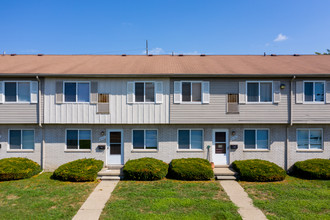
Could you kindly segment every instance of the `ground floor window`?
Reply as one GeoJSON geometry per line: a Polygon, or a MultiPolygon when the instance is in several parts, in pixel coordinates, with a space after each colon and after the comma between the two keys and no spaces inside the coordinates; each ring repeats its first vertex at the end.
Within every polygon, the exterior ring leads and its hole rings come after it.
{"type": "Polygon", "coordinates": [[[322,149],[323,143],[323,134],[322,129],[297,129],[297,148],[300,149],[305,150],[322,149]]]}
{"type": "Polygon", "coordinates": [[[157,149],[158,145],[157,136],[157,130],[133,130],[133,149],[157,149]]]}
{"type": "Polygon", "coordinates": [[[34,148],[34,130],[9,130],[9,148],[13,150],[33,150],[34,148]]]}
{"type": "Polygon", "coordinates": [[[178,148],[181,149],[197,149],[201,150],[203,147],[203,130],[194,130],[190,129],[188,130],[178,130],[178,148]]]}
{"type": "Polygon", "coordinates": [[[71,129],[66,131],[66,145],[67,149],[72,150],[82,150],[91,149],[91,130],[71,130],[71,129]]]}
{"type": "Polygon", "coordinates": [[[245,130],[244,131],[244,148],[247,149],[269,149],[269,130],[265,129],[247,129],[245,130]]]}

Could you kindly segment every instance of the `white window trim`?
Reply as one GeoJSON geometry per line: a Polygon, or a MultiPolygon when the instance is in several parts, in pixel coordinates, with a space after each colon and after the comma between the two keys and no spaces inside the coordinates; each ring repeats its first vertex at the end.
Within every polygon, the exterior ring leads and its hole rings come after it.
{"type": "Polygon", "coordinates": [[[8,129],[8,143],[7,152],[34,152],[35,148],[35,129],[8,129]],[[20,130],[21,132],[21,138],[20,149],[10,149],[10,131],[12,131],[13,130],[20,130]],[[23,133],[23,131],[33,131],[34,135],[33,136],[33,149],[22,149],[23,133]]]}
{"type": "Polygon", "coordinates": [[[181,85],[181,103],[179,104],[202,104],[203,102],[203,81],[180,81],[181,85]],[[201,101],[192,101],[192,84],[194,83],[200,83],[201,85],[201,101]],[[191,101],[184,101],[182,100],[183,96],[183,92],[182,85],[184,83],[190,83],[191,85],[191,96],[190,94],[191,101]]]}
{"type": "Polygon", "coordinates": [[[177,130],[177,150],[178,152],[183,151],[181,152],[187,151],[191,152],[194,151],[199,152],[203,152],[204,150],[204,129],[200,128],[192,128],[194,129],[186,128],[180,128],[178,129],[177,130]],[[191,135],[191,131],[195,131],[194,130],[202,131],[202,148],[200,149],[192,149],[191,146],[191,140],[192,136],[191,135]],[[189,130],[189,138],[190,136],[189,145],[189,149],[180,149],[179,146],[179,131],[182,130],[189,130]]]}
{"type": "Polygon", "coordinates": [[[270,129],[268,128],[244,128],[243,131],[243,144],[244,146],[243,151],[270,151],[270,129]],[[268,138],[267,145],[268,145],[267,149],[258,149],[257,146],[257,131],[259,130],[267,130],[268,132],[268,138]],[[255,130],[255,148],[253,149],[245,148],[245,131],[247,130],[255,130]]]}
{"type": "Polygon", "coordinates": [[[134,98],[133,103],[136,104],[152,104],[156,103],[156,82],[154,81],[134,81],[134,98]],[[146,88],[145,84],[148,83],[153,83],[154,85],[154,102],[146,102],[145,100],[146,94],[146,88]],[[136,83],[144,83],[144,90],[143,99],[144,101],[142,102],[136,102],[136,94],[135,94],[136,92],[135,87],[136,83]]]}
{"type": "Polygon", "coordinates": [[[246,81],[245,92],[246,96],[246,100],[245,100],[247,104],[273,104],[274,102],[274,85],[273,81],[246,81]],[[268,102],[261,102],[260,99],[260,83],[271,83],[272,85],[272,101],[268,102]],[[258,83],[259,94],[258,97],[258,102],[252,102],[248,101],[248,83],[258,83]]]}
{"type": "Polygon", "coordinates": [[[157,152],[159,149],[158,134],[158,132],[159,134],[158,129],[154,129],[150,128],[151,129],[132,129],[131,142],[131,151],[134,152],[139,152],[143,151],[144,152],[157,152]],[[156,130],[157,132],[157,149],[146,149],[146,131],[148,130],[156,130]],[[144,149],[134,149],[133,140],[133,138],[134,134],[133,136],[134,131],[144,131],[144,149]]]}
{"type": "Polygon", "coordinates": [[[90,95],[91,91],[91,82],[89,81],[63,81],[63,103],[69,103],[73,104],[80,103],[90,103],[91,93],[90,95]],[[65,99],[65,83],[76,83],[76,102],[66,102],[65,99]],[[88,88],[89,86],[89,93],[88,91],[89,97],[89,102],[79,102],[78,99],[78,83],[87,83],[89,84],[88,88]]]}
{"type": "Polygon", "coordinates": [[[307,81],[303,81],[303,104],[325,104],[326,100],[326,81],[322,80],[305,80],[307,81]],[[314,101],[315,99],[315,83],[318,82],[322,82],[324,87],[324,101],[314,101]],[[309,82],[313,83],[313,101],[305,101],[305,82],[309,82]]]}
{"type": "Polygon", "coordinates": [[[24,80],[26,81],[3,81],[3,94],[4,100],[3,98],[3,103],[8,104],[30,104],[31,102],[31,82],[33,81],[28,81],[24,80]],[[18,98],[18,83],[20,82],[27,82],[29,83],[30,93],[30,100],[29,102],[23,101],[19,101],[18,98]],[[11,83],[15,82],[16,84],[16,100],[15,102],[11,101],[10,102],[6,101],[5,89],[6,85],[4,84],[7,82],[11,83]]]}
{"type": "Polygon", "coordinates": [[[296,131],[296,151],[309,151],[307,152],[314,151],[323,151],[324,149],[323,131],[323,129],[321,128],[297,128],[296,131]],[[321,145],[321,149],[311,149],[310,146],[310,131],[312,130],[320,130],[321,132],[321,136],[322,140],[321,145]],[[308,149],[302,149],[298,148],[298,132],[299,130],[303,130],[308,131],[308,149]]]}
{"type": "Polygon", "coordinates": [[[93,141],[92,136],[92,129],[82,129],[72,128],[69,128],[65,129],[65,148],[64,152],[91,152],[92,150],[92,143],[93,145],[92,139],[93,141]],[[78,132],[78,149],[68,149],[67,146],[67,131],[70,130],[77,130],[78,132]],[[90,131],[91,137],[90,135],[91,142],[90,149],[80,149],[80,142],[79,135],[79,131],[90,131]]]}

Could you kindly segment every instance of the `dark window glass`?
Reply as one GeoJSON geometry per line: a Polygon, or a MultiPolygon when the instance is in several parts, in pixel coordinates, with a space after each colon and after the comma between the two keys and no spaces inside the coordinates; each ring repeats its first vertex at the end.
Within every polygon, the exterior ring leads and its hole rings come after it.
{"type": "Polygon", "coordinates": [[[247,101],[250,102],[258,102],[259,100],[259,84],[257,83],[247,83],[247,101]]]}
{"type": "Polygon", "coordinates": [[[154,102],[155,100],[154,83],[147,83],[149,82],[145,83],[145,97],[146,95],[145,100],[147,102],[154,102]]]}
{"type": "Polygon", "coordinates": [[[191,130],[191,149],[202,149],[203,147],[203,131],[201,130],[191,130]]]}
{"type": "Polygon", "coordinates": [[[22,149],[34,149],[34,131],[32,130],[23,130],[22,133],[22,149]]]}
{"type": "Polygon", "coordinates": [[[67,130],[67,149],[78,149],[78,130],[67,130]]]}
{"type": "Polygon", "coordinates": [[[245,130],[244,139],[245,150],[246,149],[255,149],[256,144],[255,141],[256,135],[255,137],[256,133],[255,135],[255,130],[245,130]]]}
{"type": "Polygon", "coordinates": [[[91,149],[91,131],[87,130],[80,130],[79,133],[79,149],[91,149]]]}
{"type": "Polygon", "coordinates": [[[8,102],[16,102],[16,82],[6,82],[5,85],[5,101],[8,102]]]}
{"type": "Polygon", "coordinates": [[[10,145],[10,149],[21,149],[21,130],[10,130],[10,141],[9,139],[10,145]]]}
{"type": "Polygon", "coordinates": [[[89,102],[89,83],[78,83],[78,102],[89,102]]]}
{"type": "Polygon", "coordinates": [[[157,130],[146,130],[146,149],[157,149],[157,130]]]}
{"type": "Polygon", "coordinates": [[[135,102],[144,102],[144,83],[135,83],[135,102]]]}
{"type": "Polygon", "coordinates": [[[305,101],[313,101],[313,82],[305,82],[304,89],[305,101]]]}
{"type": "Polygon", "coordinates": [[[179,145],[179,149],[189,149],[190,141],[190,131],[188,130],[179,130],[178,133],[179,131],[178,137],[179,141],[178,139],[179,145]]]}
{"type": "Polygon", "coordinates": [[[324,100],[324,83],[322,82],[315,82],[315,101],[318,102],[316,101],[323,102],[324,100]]]}
{"type": "Polygon", "coordinates": [[[30,83],[28,82],[18,82],[18,101],[21,102],[30,102],[30,83]]]}
{"type": "Polygon", "coordinates": [[[201,83],[192,83],[192,101],[196,102],[200,102],[201,100],[201,83]]]}
{"type": "Polygon", "coordinates": [[[121,143],[121,132],[110,132],[110,143],[121,143]]]}
{"type": "Polygon", "coordinates": [[[269,82],[265,83],[260,83],[260,102],[272,102],[272,83],[268,83],[269,82]]]}
{"type": "Polygon", "coordinates": [[[110,155],[120,155],[121,153],[121,144],[110,144],[110,155]]]}
{"type": "Polygon", "coordinates": [[[268,130],[257,130],[257,149],[268,149],[268,130]]]}
{"type": "Polygon", "coordinates": [[[136,149],[144,149],[144,130],[133,130],[133,148],[136,149]]]}
{"type": "Polygon", "coordinates": [[[190,102],[191,100],[191,83],[189,82],[182,82],[182,100],[183,102],[187,101],[185,102],[190,102]]]}
{"type": "Polygon", "coordinates": [[[76,83],[65,83],[65,102],[76,102],[76,83]]]}
{"type": "Polygon", "coordinates": [[[226,132],[216,132],[215,137],[215,142],[226,142],[226,132]]]}

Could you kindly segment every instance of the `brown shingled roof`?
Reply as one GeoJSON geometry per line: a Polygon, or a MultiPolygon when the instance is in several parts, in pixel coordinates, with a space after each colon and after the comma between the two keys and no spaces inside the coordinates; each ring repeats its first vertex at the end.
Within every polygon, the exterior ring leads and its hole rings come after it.
{"type": "Polygon", "coordinates": [[[330,74],[330,56],[322,55],[313,55],[291,56],[287,55],[275,56],[243,55],[216,55],[198,56],[194,55],[181,56],[159,55],[154,56],[136,55],[121,56],[119,55],[46,55],[42,56],[32,55],[20,55],[12,56],[6,55],[0,57],[0,75],[23,75],[28,74],[51,75],[68,75],[85,74],[108,75],[142,75],[146,74],[151,75],[167,75],[172,76],[189,74],[194,75],[204,74],[211,75],[275,75],[306,75],[311,74],[319,75],[330,74]]]}

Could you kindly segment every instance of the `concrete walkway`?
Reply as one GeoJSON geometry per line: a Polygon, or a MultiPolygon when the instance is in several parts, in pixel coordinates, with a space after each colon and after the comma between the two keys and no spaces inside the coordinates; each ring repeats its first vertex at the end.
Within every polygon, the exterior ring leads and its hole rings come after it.
{"type": "Polygon", "coordinates": [[[73,220],[98,220],[106,203],[110,197],[112,192],[116,186],[119,181],[101,181],[90,195],[74,217],[73,220]]]}
{"type": "Polygon", "coordinates": [[[244,220],[264,220],[268,219],[266,217],[261,210],[253,206],[253,202],[252,201],[248,196],[248,195],[244,190],[239,184],[238,182],[230,180],[225,180],[223,181],[219,181],[221,185],[222,186],[229,197],[234,204],[239,207],[238,211],[241,216],[244,220]]]}

